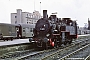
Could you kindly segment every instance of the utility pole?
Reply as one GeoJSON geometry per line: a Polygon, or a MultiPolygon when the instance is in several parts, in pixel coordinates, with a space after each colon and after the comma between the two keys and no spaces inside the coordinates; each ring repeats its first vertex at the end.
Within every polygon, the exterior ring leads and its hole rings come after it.
{"type": "Polygon", "coordinates": [[[41,1],[40,3],[40,15],[41,13],[41,1]]]}
{"type": "Polygon", "coordinates": [[[35,0],[34,1],[34,12],[35,10],[35,0]]]}

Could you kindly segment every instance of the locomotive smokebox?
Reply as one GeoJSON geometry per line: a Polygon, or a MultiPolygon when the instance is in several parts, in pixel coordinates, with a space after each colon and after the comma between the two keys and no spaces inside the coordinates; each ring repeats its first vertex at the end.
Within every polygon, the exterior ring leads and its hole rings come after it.
{"type": "Polygon", "coordinates": [[[47,10],[43,10],[43,18],[47,18],[47,10]]]}

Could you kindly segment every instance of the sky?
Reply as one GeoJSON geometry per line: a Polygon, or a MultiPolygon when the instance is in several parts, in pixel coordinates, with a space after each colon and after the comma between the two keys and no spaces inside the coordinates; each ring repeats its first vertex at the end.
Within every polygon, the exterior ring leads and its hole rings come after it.
{"type": "Polygon", "coordinates": [[[0,23],[11,23],[11,13],[16,13],[16,9],[22,9],[23,12],[30,12],[31,13],[35,10],[40,12],[42,16],[42,14],[43,10],[47,10],[48,15],[50,15],[52,13],[57,12],[57,17],[62,18],[71,18],[73,20],[77,20],[78,26],[82,26],[81,27],[85,26],[86,23],[88,23],[88,18],[90,18],[90,0],[0,0],[0,23]]]}

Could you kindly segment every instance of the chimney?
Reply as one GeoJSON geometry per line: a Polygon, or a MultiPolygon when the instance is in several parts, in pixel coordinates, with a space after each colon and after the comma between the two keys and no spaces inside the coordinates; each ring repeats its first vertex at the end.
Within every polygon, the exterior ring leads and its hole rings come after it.
{"type": "Polygon", "coordinates": [[[17,23],[21,23],[22,21],[21,16],[22,18],[22,10],[21,9],[17,9],[17,23]]]}
{"type": "Polygon", "coordinates": [[[47,18],[47,10],[43,10],[43,18],[47,18]]]}

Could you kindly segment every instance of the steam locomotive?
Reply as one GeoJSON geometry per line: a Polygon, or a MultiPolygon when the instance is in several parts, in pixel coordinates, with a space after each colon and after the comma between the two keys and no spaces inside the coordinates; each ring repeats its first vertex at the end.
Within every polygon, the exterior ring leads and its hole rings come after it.
{"type": "Polygon", "coordinates": [[[76,21],[74,21],[69,18],[63,18],[61,19],[56,17],[58,16],[54,15],[51,15],[48,19],[47,10],[43,10],[43,18],[39,19],[36,24],[35,27],[35,29],[33,31],[34,35],[32,39],[31,37],[29,40],[30,42],[33,41],[34,41],[37,47],[41,47],[47,49],[49,47],[57,47],[63,45],[61,44],[65,44],[65,46],[68,42],[70,44],[72,41],[72,39],[76,39],[77,37],[77,25],[76,21]]]}

